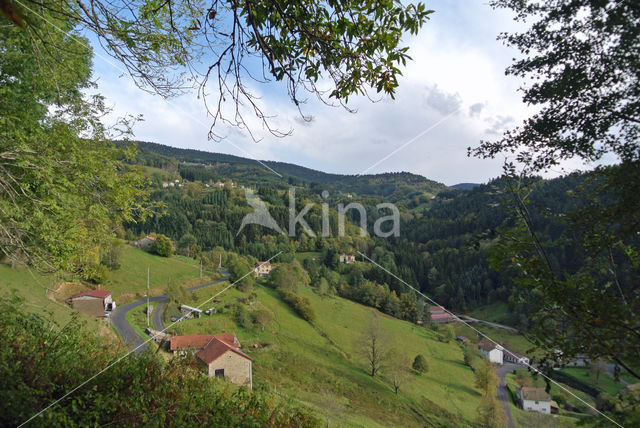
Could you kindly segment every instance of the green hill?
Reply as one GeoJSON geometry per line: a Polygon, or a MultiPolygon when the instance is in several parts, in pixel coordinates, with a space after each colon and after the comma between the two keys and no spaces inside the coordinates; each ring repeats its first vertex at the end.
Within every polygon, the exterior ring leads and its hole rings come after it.
{"type": "MultiPolygon", "coordinates": [[[[209,317],[181,322],[174,327],[181,333],[214,333],[222,331],[235,331],[246,350],[254,359],[254,380],[256,388],[305,405],[324,415],[329,414],[331,423],[343,426],[400,426],[471,425],[481,394],[474,389],[472,371],[462,363],[462,353],[457,344],[439,342],[435,332],[390,317],[382,316],[382,326],[393,338],[393,347],[412,359],[419,353],[426,356],[430,369],[423,376],[411,375],[411,382],[401,387],[399,395],[395,395],[384,368],[380,378],[371,378],[357,344],[372,309],[338,297],[321,297],[310,287],[303,287],[299,292],[310,300],[317,314],[317,320],[313,326],[299,317],[279,299],[276,291],[258,284],[253,290],[257,295],[256,303],[247,307],[250,312],[264,308],[272,314],[273,320],[264,330],[254,325],[244,328],[235,323],[232,310],[222,307],[248,295],[233,288],[221,295],[224,301],[217,305],[223,312],[209,317]]],[[[155,273],[151,285],[161,291],[167,283],[191,284],[199,272],[186,261],[176,257],[165,259],[128,247],[124,253],[122,268],[112,274],[111,284],[104,287],[112,289],[117,300],[140,293],[146,288],[146,265],[155,273]]],[[[45,296],[46,287],[53,288],[60,278],[32,273],[24,268],[11,268],[3,263],[0,267],[0,294],[5,295],[14,291],[25,299],[25,307],[37,312],[52,311],[60,323],[66,322],[74,312],[64,305],[45,296]]],[[[199,304],[229,284],[222,284],[188,294],[188,303],[199,304]]],[[[105,323],[80,315],[91,326],[105,323]]],[[[165,317],[170,316],[175,306],[170,306],[165,317]]]]}
{"type": "MultiPolygon", "coordinates": [[[[227,290],[221,297],[223,301],[214,305],[219,309],[216,315],[176,323],[170,330],[182,334],[235,332],[247,353],[254,359],[254,382],[256,389],[274,392],[302,403],[329,417],[331,424],[341,426],[431,426],[446,425],[471,426],[482,395],[473,387],[473,374],[470,368],[464,365],[462,351],[456,342],[441,343],[436,332],[393,318],[381,315],[383,329],[393,338],[391,345],[396,352],[404,354],[412,361],[417,354],[423,354],[428,361],[429,371],[423,375],[411,374],[409,383],[401,386],[399,395],[395,395],[389,377],[389,369],[382,369],[380,377],[373,378],[369,375],[366,361],[358,344],[373,310],[340,297],[320,297],[312,287],[302,287],[298,292],[309,299],[317,315],[313,325],[303,320],[281,301],[276,291],[263,285],[256,285],[252,291],[257,295],[255,304],[243,306],[248,313],[265,310],[271,314],[273,320],[264,330],[250,323],[243,328],[236,320],[234,305],[247,294],[234,289],[227,290]]],[[[201,290],[188,296],[188,303],[198,305],[228,285],[224,283],[217,286],[201,290]]],[[[175,306],[170,306],[164,318],[174,313],[175,306]]]]}
{"type": "Polygon", "coordinates": [[[187,149],[181,149],[150,142],[138,142],[137,162],[146,166],[159,168],[169,171],[177,171],[184,178],[190,181],[204,181],[228,178],[240,180],[245,184],[262,184],[270,182],[275,183],[318,185],[324,190],[332,190],[364,196],[384,197],[387,202],[399,202],[422,197],[426,200],[448,187],[419,175],[406,172],[377,174],[373,175],[348,175],[328,173],[288,163],[264,160],[259,163],[254,160],[231,155],[187,149]],[[279,177],[262,165],[271,168],[284,178],[279,177]]]}

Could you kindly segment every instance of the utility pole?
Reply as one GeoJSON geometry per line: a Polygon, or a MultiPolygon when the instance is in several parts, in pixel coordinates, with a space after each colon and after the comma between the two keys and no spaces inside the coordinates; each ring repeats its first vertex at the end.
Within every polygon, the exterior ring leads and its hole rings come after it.
{"type": "Polygon", "coordinates": [[[148,265],[147,285],[147,326],[148,327],[150,326],[149,319],[149,281],[150,269],[148,265]]]}
{"type": "Polygon", "coordinates": [[[200,261],[200,278],[202,278],[202,258],[200,261]]]}

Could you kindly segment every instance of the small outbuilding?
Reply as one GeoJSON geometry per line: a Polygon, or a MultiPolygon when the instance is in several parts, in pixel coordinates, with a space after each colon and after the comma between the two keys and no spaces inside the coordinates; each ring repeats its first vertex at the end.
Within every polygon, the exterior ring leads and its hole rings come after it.
{"type": "Polygon", "coordinates": [[[180,306],[181,314],[182,312],[184,318],[198,318],[202,315],[203,311],[197,308],[186,305],[184,305],[184,304],[180,306]]]}
{"type": "Polygon", "coordinates": [[[116,305],[112,298],[112,291],[97,289],[84,292],[75,295],[69,298],[67,301],[73,309],[97,317],[104,317],[106,316],[105,312],[115,309],[116,305]]]}
{"type": "Polygon", "coordinates": [[[235,384],[252,388],[252,358],[240,351],[240,349],[220,339],[213,337],[202,349],[195,353],[196,360],[205,368],[209,377],[216,377],[225,378],[235,384]]]}

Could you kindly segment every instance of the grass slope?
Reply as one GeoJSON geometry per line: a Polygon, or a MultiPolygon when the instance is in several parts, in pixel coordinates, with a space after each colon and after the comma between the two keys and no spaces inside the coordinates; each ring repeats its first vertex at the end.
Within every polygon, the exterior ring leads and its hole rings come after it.
{"type": "MultiPolygon", "coordinates": [[[[154,296],[164,294],[170,285],[183,285],[191,280],[199,284],[210,278],[200,279],[199,264],[195,260],[175,255],[170,258],[159,257],[126,245],[122,255],[122,264],[120,269],[112,272],[104,287],[113,292],[113,298],[119,304],[129,303],[142,297],[146,294],[147,267],[150,271],[150,295],[154,296]]],[[[203,272],[203,275],[209,275],[215,278],[220,276],[211,272],[203,272]]]]}
{"type": "MultiPolygon", "coordinates": [[[[233,321],[230,310],[223,307],[247,295],[233,288],[222,294],[223,303],[203,305],[218,307],[219,314],[181,322],[169,328],[181,334],[235,332],[243,345],[243,349],[254,359],[254,384],[256,388],[276,392],[310,406],[327,417],[332,425],[347,426],[466,426],[472,425],[481,396],[473,386],[473,373],[463,362],[462,352],[455,342],[443,343],[438,341],[434,332],[400,320],[382,316],[383,327],[393,338],[395,349],[407,355],[412,360],[419,352],[426,357],[429,365],[429,372],[420,376],[413,375],[410,383],[402,386],[398,397],[394,394],[386,371],[382,370],[381,378],[372,378],[368,375],[366,362],[356,345],[369,318],[372,309],[338,297],[320,297],[309,286],[299,290],[300,294],[309,298],[317,314],[317,321],[312,325],[299,317],[281,301],[274,290],[258,284],[253,290],[258,296],[255,304],[246,306],[248,310],[266,309],[272,313],[273,321],[264,330],[255,326],[243,329],[233,321]]],[[[224,283],[192,293],[185,297],[187,304],[198,305],[228,285],[224,283]]],[[[174,309],[171,305],[166,317],[174,309]]]]}

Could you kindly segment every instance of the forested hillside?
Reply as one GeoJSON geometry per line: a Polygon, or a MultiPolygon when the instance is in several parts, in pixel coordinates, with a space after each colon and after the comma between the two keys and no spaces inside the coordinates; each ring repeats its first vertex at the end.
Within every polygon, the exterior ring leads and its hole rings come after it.
{"type": "MultiPolygon", "coordinates": [[[[232,156],[170,148],[152,143],[141,143],[141,151],[136,158],[139,163],[179,174],[183,182],[181,187],[161,188],[161,178],[157,177],[152,199],[165,205],[167,214],[150,218],[145,222],[128,224],[129,238],[151,233],[162,233],[177,241],[186,236],[195,238],[199,251],[209,251],[218,246],[260,259],[266,259],[281,250],[287,257],[296,252],[321,252],[324,268],[332,269],[331,254],[362,251],[391,273],[378,268],[350,272],[340,281],[329,281],[331,286],[349,298],[379,308],[384,308],[383,300],[369,298],[366,283],[381,285],[399,296],[409,291],[396,276],[414,285],[440,303],[456,311],[467,312],[494,302],[519,302],[518,316],[509,316],[504,321],[523,328],[527,327],[528,306],[508,276],[509,272],[500,272],[489,267],[489,250],[498,238],[499,231],[513,224],[504,205],[507,198],[507,180],[497,179],[485,185],[461,186],[471,190],[448,188],[415,175],[404,173],[358,176],[335,176],[288,164],[279,164],[279,170],[297,174],[280,179],[251,160],[232,156]],[[291,239],[260,226],[249,225],[240,231],[242,218],[253,210],[247,204],[243,190],[235,185],[252,187],[268,207],[273,218],[286,229],[289,213],[289,188],[295,187],[297,212],[308,202],[314,205],[304,218],[318,236],[313,238],[300,230],[291,239]],[[376,205],[384,201],[394,201],[401,214],[400,236],[382,239],[372,236],[373,223],[386,212],[376,210],[376,205]],[[366,208],[368,236],[359,236],[360,217],[357,210],[346,211],[348,236],[337,238],[337,203],[360,202],[366,208]],[[329,205],[331,237],[322,237],[322,202],[329,205]],[[207,184],[232,179],[234,184],[219,188],[208,188],[207,184]],[[321,192],[327,189],[331,191],[327,199],[322,198],[321,192]],[[268,181],[254,181],[257,176],[269,177],[268,181]]],[[[530,203],[536,228],[547,243],[558,239],[565,227],[561,219],[578,203],[568,195],[579,186],[584,177],[578,174],[551,180],[536,179],[530,203]]],[[[574,270],[579,263],[573,255],[561,250],[553,250],[554,263],[574,270]]],[[[402,315],[406,320],[417,316],[402,315]]]]}

